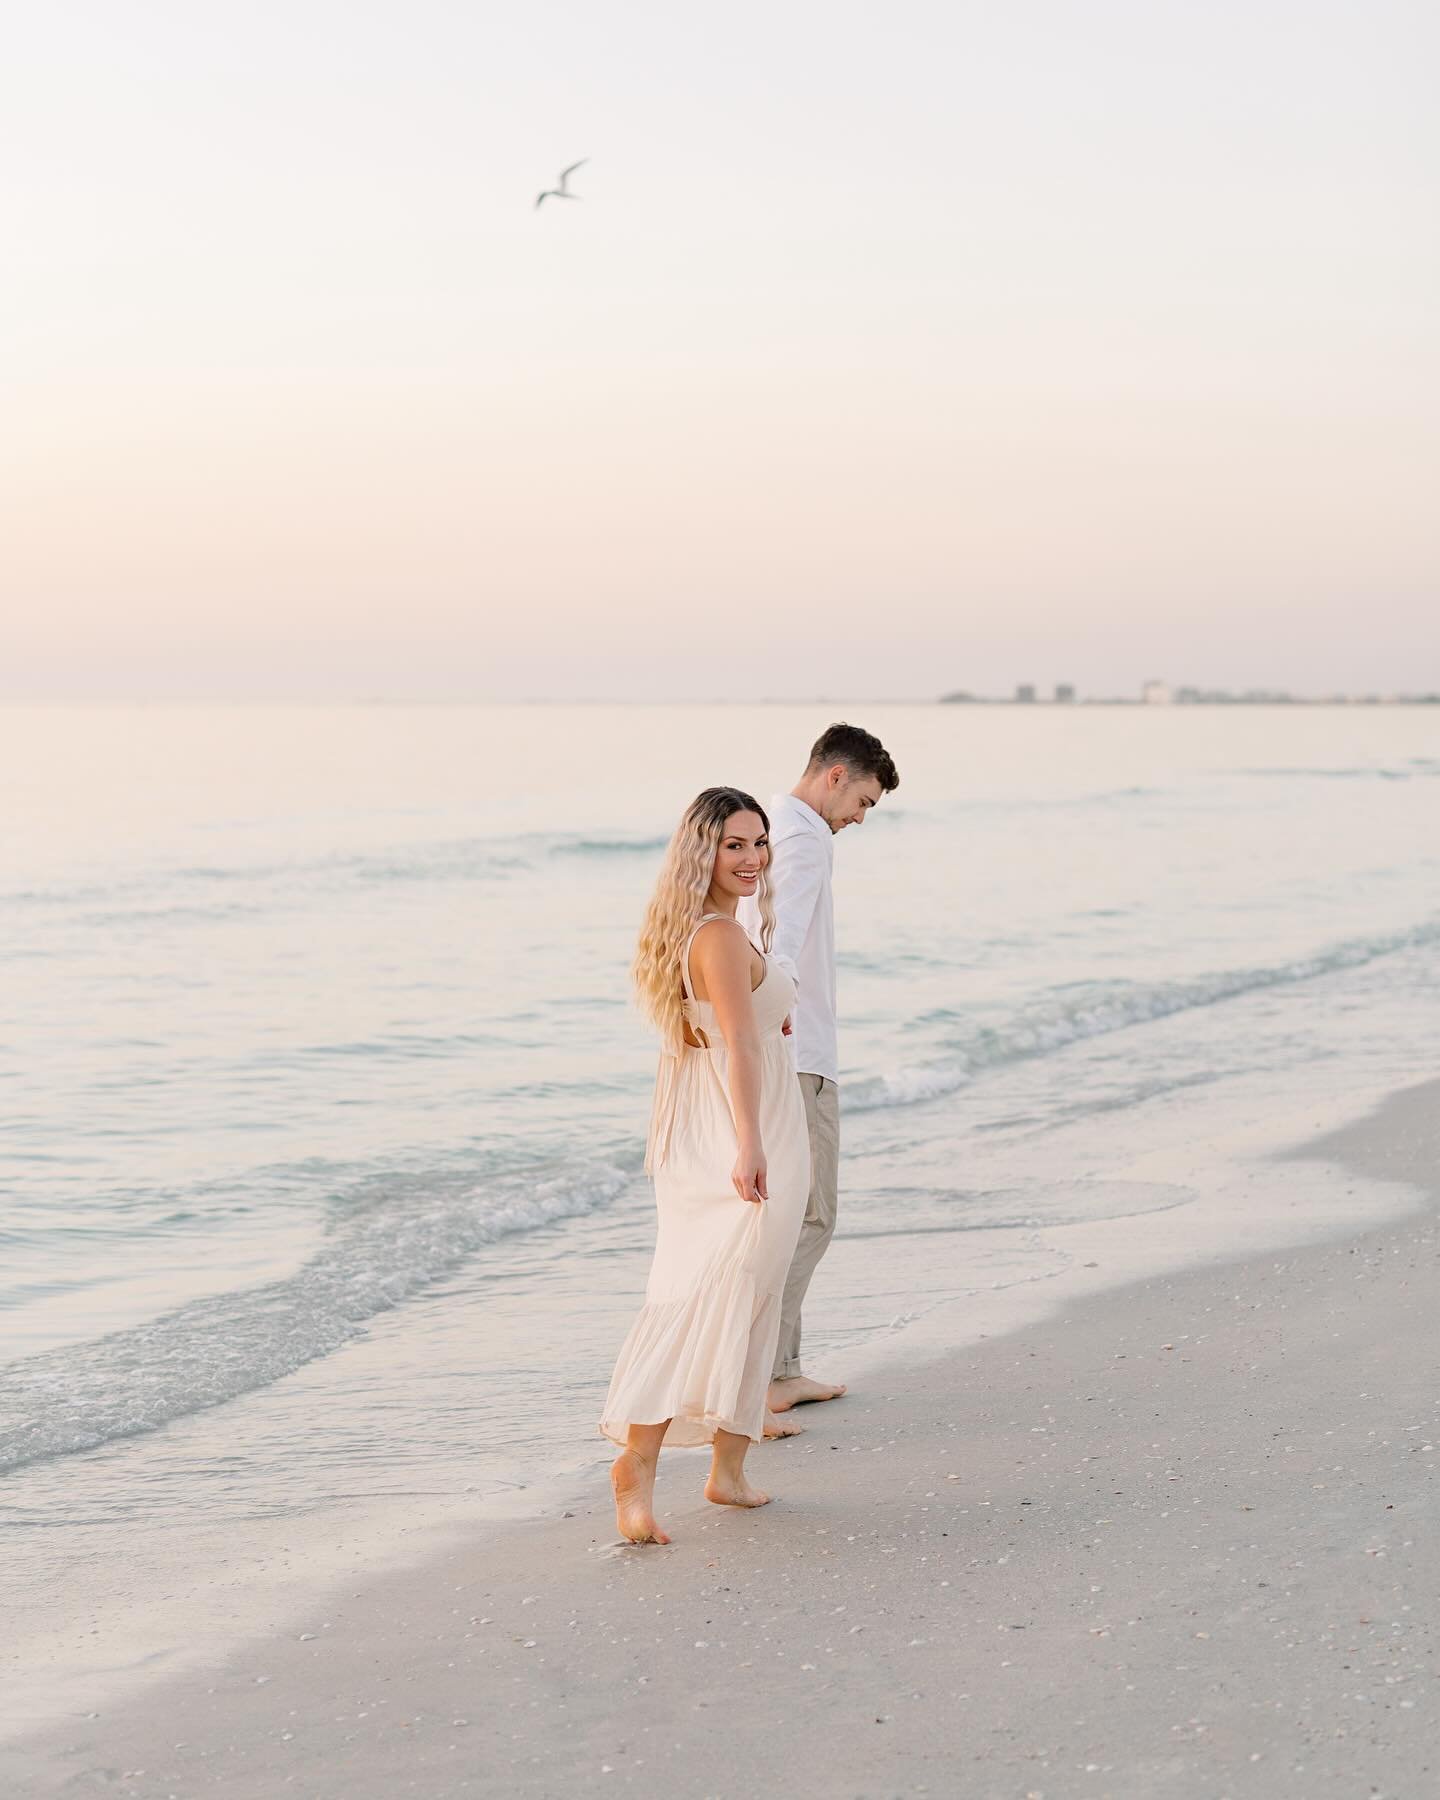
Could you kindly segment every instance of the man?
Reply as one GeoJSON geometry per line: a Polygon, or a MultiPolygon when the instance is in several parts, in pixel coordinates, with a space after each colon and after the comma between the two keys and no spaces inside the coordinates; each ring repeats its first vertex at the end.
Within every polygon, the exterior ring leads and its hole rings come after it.
{"type": "MultiPolygon", "coordinates": [[[[830,725],[813,746],[805,771],[790,793],[772,799],[769,880],[777,920],[770,951],[796,981],[797,995],[792,1037],[809,1130],[811,1153],[811,1182],[808,1205],[784,1292],[779,1345],[767,1402],[772,1415],[783,1415],[796,1405],[833,1399],[846,1391],[843,1385],[812,1380],[800,1367],[801,1307],[811,1279],[834,1233],[837,1210],[839,1122],[834,931],[831,880],[834,836],[849,825],[861,825],[868,811],[899,784],[894,762],[876,736],[844,722],[830,725]]],[[[737,914],[751,935],[759,937],[758,902],[746,899],[737,914]]],[[[803,1428],[777,1417],[767,1424],[767,1436],[788,1436],[803,1428]]]]}

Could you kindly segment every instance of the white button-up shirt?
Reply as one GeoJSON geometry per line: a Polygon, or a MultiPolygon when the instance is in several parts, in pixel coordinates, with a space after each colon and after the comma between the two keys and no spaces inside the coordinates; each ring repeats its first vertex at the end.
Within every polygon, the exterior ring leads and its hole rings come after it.
{"type": "MultiPolygon", "coordinates": [[[[814,809],[790,793],[773,797],[770,810],[770,863],[767,873],[777,920],[770,952],[797,983],[797,1000],[793,1020],[793,1039],[797,1072],[815,1074],[838,1083],[835,951],[832,881],[833,835],[828,824],[814,809]]],[[[761,926],[757,900],[741,900],[736,917],[757,943],[761,926]]]]}

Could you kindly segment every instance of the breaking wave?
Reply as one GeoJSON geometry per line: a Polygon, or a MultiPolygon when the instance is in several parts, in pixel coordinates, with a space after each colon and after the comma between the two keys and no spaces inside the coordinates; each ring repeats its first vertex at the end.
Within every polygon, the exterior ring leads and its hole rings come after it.
{"type": "Polygon", "coordinates": [[[1071,1044],[1265,990],[1351,969],[1399,952],[1440,943],[1440,920],[1433,920],[1396,933],[1341,942],[1311,956],[1266,967],[1225,971],[1190,981],[1124,985],[1118,989],[1039,1007],[999,1027],[975,1033],[943,1060],[847,1082],[842,1092],[845,1109],[859,1111],[918,1104],[955,1092],[989,1070],[1065,1048],[1071,1044]]]}
{"type": "Polygon", "coordinates": [[[140,1326],[22,1360],[0,1371],[0,1472],[38,1459],[81,1451],[148,1431],[275,1382],[360,1334],[369,1319],[405,1301],[487,1245],[504,1236],[597,1210],[615,1200],[631,1179],[620,1167],[603,1165],[560,1167],[538,1177],[478,1185],[473,1182],[447,1193],[421,1191],[373,1201],[341,1226],[316,1255],[286,1279],[199,1300],[140,1326]]]}

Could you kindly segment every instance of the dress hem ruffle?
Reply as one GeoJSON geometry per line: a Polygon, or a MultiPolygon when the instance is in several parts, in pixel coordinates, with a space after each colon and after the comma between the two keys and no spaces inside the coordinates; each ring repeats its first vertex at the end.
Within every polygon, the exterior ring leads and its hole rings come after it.
{"type": "Polygon", "coordinates": [[[630,1424],[671,1423],[664,1442],[668,1447],[691,1447],[710,1443],[719,1429],[758,1440],[763,1436],[765,1402],[780,1323],[780,1293],[757,1294],[753,1275],[731,1262],[681,1299],[645,1303],[637,1316],[621,1350],[599,1427],[601,1435],[624,1448],[630,1424]]]}

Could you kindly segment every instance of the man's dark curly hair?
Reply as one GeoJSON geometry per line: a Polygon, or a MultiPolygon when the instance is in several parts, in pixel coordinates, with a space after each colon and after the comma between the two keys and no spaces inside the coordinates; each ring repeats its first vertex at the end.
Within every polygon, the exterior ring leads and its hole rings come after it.
{"type": "Polygon", "coordinates": [[[844,762],[854,776],[871,776],[879,782],[883,792],[892,792],[898,787],[899,777],[893,760],[877,737],[859,727],[843,722],[829,725],[812,747],[808,767],[811,772],[844,762]]]}

